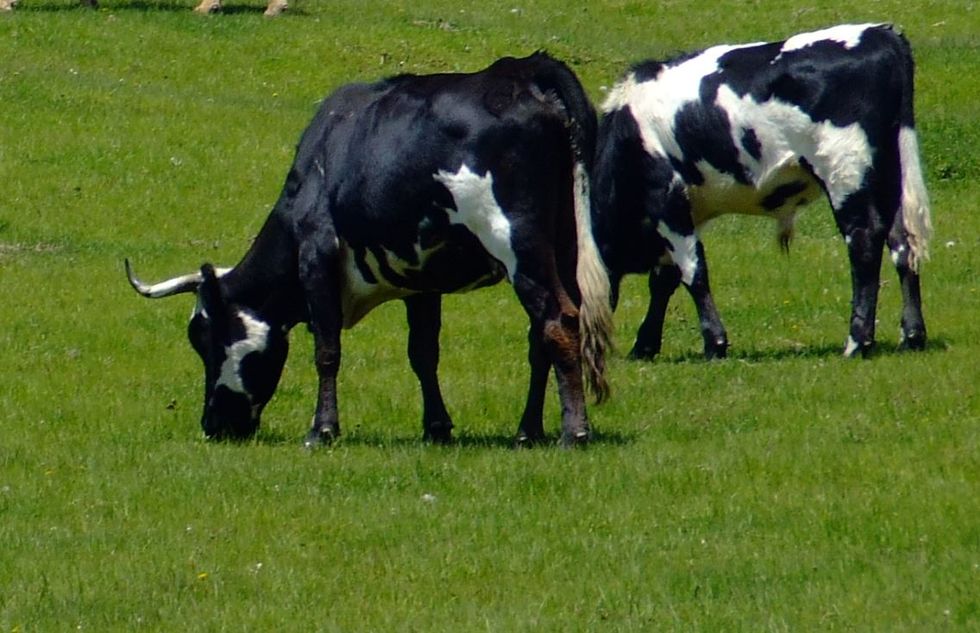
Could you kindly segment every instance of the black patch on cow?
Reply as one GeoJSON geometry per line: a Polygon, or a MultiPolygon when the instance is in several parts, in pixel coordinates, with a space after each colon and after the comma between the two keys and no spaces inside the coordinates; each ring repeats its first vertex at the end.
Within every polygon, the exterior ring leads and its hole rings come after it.
{"type": "MultiPolygon", "coordinates": [[[[704,181],[704,177],[698,168],[694,160],[689,159],[687,154],[684,161],[673,156],[668,157],[670,164],[673,170],[680,174],[686,184],[697,186],[703,185],[704,181]]],[[[695,156],[692,152],[689,156],[695,156]]]]}
{"type": "Polygon", "coordinates": [[[382,248],[375,246],[370,246],[368,248],[377,261],[379,272],[384,279],[390,284],[397,287],[408,288],[412,287],[406,277],[394,271],[387,259],[387,254],[382,248]]]}
{"type": "Polygon", "coordinates": [[[700,160],[704,160],[720,172],[729,174],[742,184],[749,184],[749,178],[744,167],[739,161],[739,151],[732,140],[731,127],[727,114],[724,110],[714,105],[718,84],[713,78],[709,77],[702,80],[701,97],[699,101],[689,103],[682,107],[675,116],[674,131],[677,142],[684,153],[682,161],[675,161],[675,167],[688,184],[699,185],[705,180],[696,165],[700,160]]]}
{"type": "Polygon", "coordinates": [[[637,82],[641,82],[649,81],[656,78],[660,72],[664,69],[665,64],[661,62],[652,60],[635,64],[631,69],[637,82]]]}
{"type": "Polygon", "coordinates": [[[769,211],[774,211],[782,207],[793,197],[805,191],[807,187],[807,183],[797,181],[784,184],[778,186],[761,201],[761,206],[769,211]]]}
{"type": "Polygon", "coordinates": [[[367,249],[363,247],[357,247],[353,249],[354,251],[354,258],[355,264],[361,276],[367,283],[374,284],[378,283],[377,279],[366,260],[366,255],[367,249]]]}
{"type": "Polygon", "coordinates": [[[750,128],[745,128],[743,132],[741,139],[742,146],[749,155],[758,161],[762,159],[762,149],[761,144],[754,130],[750,128]]]}
{"type": "MultiPolygon", "coordinates": [[[[648,271],[656,263],[664,248],[652,248],[650,244],[658,244],[661,239],[655,227],[665,209],[666,194],[674,178],[677,162],[660,155],[652,155],[645,150],[637,123],[629,107],[609,112],[602,120],[596,159],[593,214],[593,231],[598,248],[613,278],[613,283],[624,274],[648,271]]],[[[700,172],[695,172],[690,178],[700,178],[700,172]]]]}

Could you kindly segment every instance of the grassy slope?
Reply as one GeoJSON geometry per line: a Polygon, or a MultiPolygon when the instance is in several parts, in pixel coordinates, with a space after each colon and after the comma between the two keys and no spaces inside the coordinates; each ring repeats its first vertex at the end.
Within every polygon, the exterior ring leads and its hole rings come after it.
{"type": "MultiPolygon", "coordinates": [[[[559,3],[552,0],[461,8],[454,2],[373,3],[297,0],[294,14],[266,22],[256,0],[233,5],[230,14],[203,19],[186,10],[192,3],[106,1],[99,12],[76,10],[72,2],[24,0],[17,14],[0,16],[0,183],[0,544],[0,630],[129,629],[243,630],[268,626],[331,630],[761,630],[917,630],[980,627],[978,341],[980,126],[975,122],[980,11],[973,2],[776,2],[718,2],[700,9],[682,2],[559,3]],[[730,361],[703,364],[690,301],[680,295],[672,306],[665,357],[652,365],[613,360],[614,401],[592,412],[601,439],[588,451],[506,450],[522,405],[526,378],[524,317],[507,287],[446,300],[443,381],[461,440],[448,450],[421,445],[417,389],[404,356],[404,321],[400,305],[385,305],[346,335],[340,399],[346,436],[334,449],[309,455],[297,449],[311,412],[314,377],[307,334],[295,332],[293,357],[257,440],[244,446],[205,445],[199,440],[200,368],[183,335],[188,299],[146,303],[133,295],[121,275],[125,255],[151,280],[190,269],[206,259],[229,265],[242,253],[278,193],[296,139],[323,93],[340,83],[398,72],[477,69],[497,56],[546,48],[572,62],[596,101],[629,61],[724,41],[768,39],[845,20],[892,20],[903,27],[917,49],[919,123],[938,229],[933,260],[925,271],[926,314],[934,343],[924,355],[894,354],[899,294],[890,270],[881,299],[881,354],[868,363],[837,358],[846,330],[849,280],[844,252],[827,210],[818,204],[804,217],[790,258],[781,258],[765,223],[746,219],[723,220],[706,235],[718,301],[735,344],[730,361]]],[[[619,347],[626,350],[644,307],[643,280],[630,279],[617,318],[619,347]]],[[[549,428],[558,425],[554,400],[550,401],[549,428]]]]}

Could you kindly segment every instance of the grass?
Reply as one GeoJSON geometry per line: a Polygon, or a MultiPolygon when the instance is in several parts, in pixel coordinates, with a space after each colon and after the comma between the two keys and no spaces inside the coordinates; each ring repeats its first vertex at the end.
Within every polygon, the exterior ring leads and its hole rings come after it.
{"type": "MultiPolygon", "coordinates": [[[[0,631],[99,630],[589,630],[904,631],[980,629],[980,401],[980,270],[978,66],[980,11],[975,2],[668,2],[561,3],[549,0],[473,6],[436,0],[413,3],[298,0],[282,20],[264,20],[261,0],[242,0],[210,19],[190,13],[193,2],[105,0],[96,12],[68,0],[23,0],[16,13],[0,16],[0,183],[0,631]],[[894,21],[912,40],[918,63],[918,119],[938,235],[924,277],[925,310],[932,341],[925,354],[896,353],[899,300],[893,273],[885,270],[878,354],[866,363],[842,360],[850,287],[844,247],[823,204],[804,215],[788,259],[777,251],[769,224],[742,217],[721,220],[706,235],[716,296],[733,341],[731,359],[703,363],[693,308],[680,294],[670,308],[664,356],[652,364],[622,360],[645,306],[643,279],[628,278],[617,318],[618,353],[611,365],[614,400],[591,411],[599,439],[585,451],[508,449],[526,393],[525,320],[509,287],[446,298],[441,379],[460,439],[448,449],[421,444],[419,396],[406,359],[403,309],[385,304],[345,336],[340,391],[343,438],[332,448],[310,454],[298,448],[315,403],[310,337],[298,328],[282,385],[253,442],[211,445],[200,440],[201,370],[183,335],[190,300],[143,301],[128,289],[120,262],[128,256],[147,280],[187,272],[205,260],[231,265],[241,255],[279,193],[298,136],[322,95],[342,83],[405,71],[475,70],[498,56],[544,48],[571,62],[596,102],[629,62],[719,42],[770,39],[842,21],[894,21]]],[[[552,393],[546,425],[556,434],[559,413],[552,393]]]]}

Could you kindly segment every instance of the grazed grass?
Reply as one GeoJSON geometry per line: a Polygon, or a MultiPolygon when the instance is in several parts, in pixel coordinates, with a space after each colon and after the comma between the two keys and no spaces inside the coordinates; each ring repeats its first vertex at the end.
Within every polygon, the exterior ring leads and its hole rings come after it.
{"type": "MultiPolygon", "coordinates": [[[[469,6],[439,0],[412,3],[297,0],[283,20],[263,20],[259,0],[241,1],[228,14],[203,19],[188,12],[193,2],[103,2],[101,11],[79,10],[73,0],[23,0],[16,14],[0,16],[0,191],[0,630],[410,630],[975,630],[980,624],[980,500],[978,372],[980,131],[976,118],[980,25],[975,2],[687,2],[521,3],[469,6]],[[628,62],[718,42],[768,39],[841,21],[896,21],[913,41],[918,61],[918,117],[938,233],[924,278],[925,308],[933,343],[924,354],[896,354],[899,301],[891,270],[882,293],[879,355],[867,362],[846,362],[837,355],[846,333],[850,282],[843,247],[824,205],[803,216],[791,255],[780,256],[769,225],[741,217],[722,220],[706,234],[716,294],[734,343],[730,360],[705,364],[690,301],[680,294],[671,305],[664,357],[651,365],[612,359],[613,401],[591,412],[599,437],[587,451],[509,450],[525,391],[525,320],[508,287],[446,299],[442,376],[460,440],[449,449],[421,445],[419,398],[406,358],[402,307],[386,304],[345,335],[340,391],[344,438],[331,449],[307,455],[297,447],[312,412],[314,376],[309,337],[298,329],[282,386],[253,442],[215,446],[199,440],[200,367],[183,336],[188,300],[142,301],[125,284],[120,261],[128,255],[147,279],[184,272],[207,260],[230,265],[244,251],[278,193],[298,137],[322,95],[339,84],[393,73],[477,69],[498,56],[545,48],[570,61],[597,102],[628,62]]],[[[643,279],[628,279],[617,318],[618,348],[626,350],[645,306],[643,279]]],[[[552,395],[546,426],[555,433],[558,407],[552,395]]]]}

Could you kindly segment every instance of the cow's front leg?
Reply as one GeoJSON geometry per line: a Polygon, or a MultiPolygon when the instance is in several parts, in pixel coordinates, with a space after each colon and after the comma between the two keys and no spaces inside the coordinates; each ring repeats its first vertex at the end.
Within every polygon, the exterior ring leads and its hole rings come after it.
{"type": "Polygon", "coordinates": [[[420,294],[404,298],[409,329],[408,340],[408,355],[411,366],[419,381],[423,402],[423,440],[439,443],[450,443],[453,425],[442,396],[437,373],[440,353],[439,336],[441,325],[441,294],[420,294]]]}
{"type": "Polygon", "coordinates": [[[671,297],[680,283],[681,275],[679,267],[672,265],[658,265],[650,272],[648,282],[650,297],[647,313],[637,332],[636,340],[629,354],[629,359],[651,360],[661,352],[663,332],[666,311],[671,297]]]}
{"type": "Polygon", "coordinates": [[[342,319],[339,272],[335,243],[331,236],[326,236],[320,243],[300,251],[300,274],[309,309],[310,327],[314,338],[315,352],[315,364],[318,376],[317,404],[311,428],[303,444],[308,447],[316,447],[330,442],[340,434],[337,395],[337,378],[341,361],[341,337],[342,319]]]}

